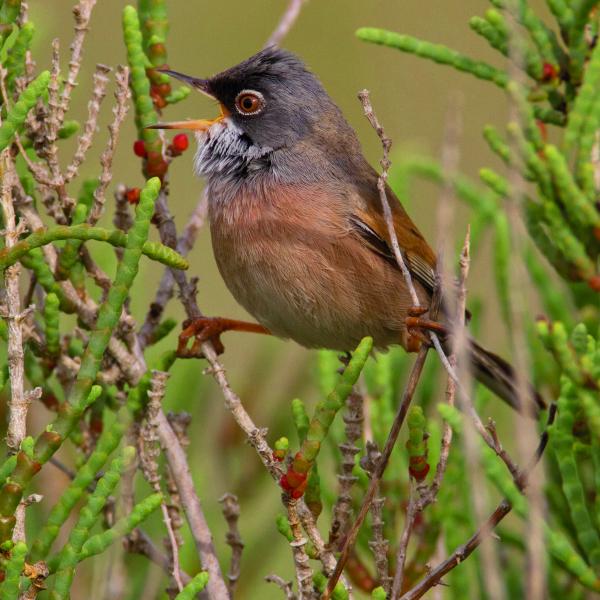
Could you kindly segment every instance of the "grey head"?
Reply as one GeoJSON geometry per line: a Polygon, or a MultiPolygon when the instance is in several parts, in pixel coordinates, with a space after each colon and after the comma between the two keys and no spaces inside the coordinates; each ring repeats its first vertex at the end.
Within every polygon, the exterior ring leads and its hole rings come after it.
{"type": "MultiPolygon", "coordinates": [[[[158,125],[164,128],[187,128],[196,130],[199,144],[195,165],[198,174],[213,178],[239,179],[256,172],[271,169],[277,154],[288,152],[301,141],[319,134],[319,130],[336,131],[355,140],[353,132],[319,81],[298,57],[288,51],[274,47],[268,47],[235,66],[207,79],[194,78],[168,69],[163,72],[181,80],[218,101],[221,107],[222,116],[210,121],[194,121],[158,125]]],[[[336,147],[341,145],[328,134],[325,141],[336,147]]]]}

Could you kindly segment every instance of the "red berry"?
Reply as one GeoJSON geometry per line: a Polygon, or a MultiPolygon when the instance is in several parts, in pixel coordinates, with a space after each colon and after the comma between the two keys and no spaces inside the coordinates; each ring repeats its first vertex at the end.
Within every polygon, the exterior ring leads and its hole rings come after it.
{"type": "Polygon", "coordinates": [[[189,140],[187,134],[183,133],[175,135],[172,141],[172,148],[178,152],[182,152],[188,149],[189,144],[189,140]]]}
{"type": "Polygon", "coordinates": [[[551,64],[546,61],[543,65],[542,77],[542,81],[550,81],[556,78],[557,74],[557,69],[551,64]]]}
{"type": "Polygon", "coordinates": [[[139,203],[141,190],[140,189],[140,188],[135,187],[133,188],[128,188],[125,193],[127,201],[131,204],[134,205],[139,203]]]}
{"type": "Polygon", "coordinates": [[[594,275],[596,276],[592,276],[588,281],[588,284],[592,290],[597,291],[595,292],[600,292],[600,275],[594,275]]]}
{"type": "Polygon", "coordinates": [[[135,155],[139,157],[144,158],[146,157],[147,153],[146,154],[145,144],[143,140],[136,140],[133,145],[133,150],[135,155]]]}

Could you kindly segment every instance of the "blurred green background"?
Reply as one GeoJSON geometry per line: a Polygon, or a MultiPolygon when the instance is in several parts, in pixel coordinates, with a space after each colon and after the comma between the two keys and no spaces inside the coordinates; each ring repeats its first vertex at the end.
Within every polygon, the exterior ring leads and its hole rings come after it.
{"type": "MultiPolygon", "coordinates": [[[[394,152],[419,152],[439,156],[449,97],[459,90],[462,97],[463,117],[460,169],[470,175],[492,160],[480,131],[485,123],[503,123],[507,108],[503,94],[492,86],[416,58],[358,41],[353,34],[359,26],[380,26],[434,41],[497,64],[497,55],[467,27],[469,16],[482,13],[488,6],[484,0],[459,0],[426,3],[419,0],[309,0],[283,46],[299,54],[319,77],[357,131],[368,157],[375,165],[381,153],[378,140],[362,114],[356,92],[368,87],[378,116],[394,141],[394,152]]],[[[230,552],[224,543],[225,525],[219,511],[218,498],[227,491],[238,494],[241,504],[241,534],[246,543],[238,598],[280,598],[282,593],[262,578],[271,571],[291,579],[291,556],[287,542],[276,531],[273,518],[280,505],[277,491],[268,482],[252,450],[244,444],[211,378],[203,375],[203,362],[179,362],[173,370],[166,407],[193,413],[189,454],[199,494],[210,521],[225,571],[230,552]]],[[[167,47],[170,67],[193,75],[207,76],[235,64],[261,48],[288,3],[282,0],[204,2],[168,1],[170,29],[167,47]]],[[[314,376],[315,352],[307,351],[290,342],[258,336],[230,334],[223,338],[227,349],[223,359],[233,387],[239,393],[258,425],[269,428],[271,441],[286,433],[296,443],[289,426],[289,402],[298,395],[311,406],[318,394],[314,376]]],[[[162,573],[143,559],[133,557],[123,566],[117,559],[118,549],[80,569],[73,598],[157,597],[164,584],[162,573]],[[128,590],[144,585],[143,597],[128,590]]],[[[113,67],[126,61],[121,29],[122,0],[99,0],[85,47],[83,67],[69,118],[84,121],[94,65],[99,61],[113,67]]],[[[34,55],[40,69],[49,67],[51,39],[60,38],[63,69],[68,63],[68,46],[72,38],[71,0],[30,0],[30,14],[36,28],[34,55]]],[[[191,257],[191,273],[199,277],[199,303],[205,314],[248,318],[226,290],[214,263],[207,228],[203,229],[191,257]]],[[[481,341],[499,352],[506,348],[498,321],[486,258],[490,247],[473,248],[475,259],[469,285],[472,294],[482,297],[485,307],[481,341]]],[[[192,175],[192,151],[186,152],[170,168],[171,206],[180,230],[202,193],[203,183],[192,175]]],[[[131,109],[115,160],[114,183],[141,186],[140,160],[131,152],[135,134],[131,109]]],[[[435,248],[437,189],[421,183],[413,187],[409,209],[418,225],[435,248]]],[[[132,310],[141,323],[162,272],[149,262],[144,262],[132,310]]],[[[168,109],[164,119],[214,117],[216,107],[203,96],[192,94],[186,101],[168,109]]],[[[105,140],[112,96],[104,102],[99,136],[81,175],[94,178],[99,172],[98,158],[105,140]]],[[[64,485],[63,476],[46,468],[37,482],[51,501],[48,486],[54,478],[56,493],[64,485]]],[[[192,573],[197,567],[193,545],[188,539],[183,549],[183,566],[192,573]]],[[[454,236],[463,238],[468,215],[460,212],[454,236]]],[[[182,311],[174,301],[166,314],[182,319],[182,311]]],[[[63,163],[68,159],[73,142],[63,144],[63,163]]],[[[33,415],[34,425],[43,425],[48,415],[33,415]]],[[[156,351],[176,343],[173,333],[156,351]]],[[[112,256],[105,255],[100,260],[110,270],[112,256]]]]}

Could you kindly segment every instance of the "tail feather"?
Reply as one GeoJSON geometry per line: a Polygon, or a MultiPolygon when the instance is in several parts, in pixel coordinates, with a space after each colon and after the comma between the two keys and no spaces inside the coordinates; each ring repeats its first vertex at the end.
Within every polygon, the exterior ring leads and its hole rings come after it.
{"type": "MultiPolygon", "coordinates": [[[[520,401],[515,370],[509,363],[497,355],[484,349],[474,341],[470,339],[470,354],[474,377],[517,411],[522,409],[520,401]]],[[[533,416],[537,416],[540,410],[546,409],[546,403],[538,392],[534,389],[532,385],[528,384],[529,392],[524,409],[533,416]]]]}

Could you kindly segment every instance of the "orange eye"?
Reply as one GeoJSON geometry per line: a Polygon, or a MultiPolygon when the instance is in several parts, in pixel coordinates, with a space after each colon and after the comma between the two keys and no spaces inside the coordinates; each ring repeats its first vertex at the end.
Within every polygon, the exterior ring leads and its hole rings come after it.
{"type": "Polygon", "coordinates": [[[235,102],[235,106],[239,113],[245,115],[258,114],[264,107],[264,99],[261,93],[254,91],[244,90],[237,95],[235,102]]]}

